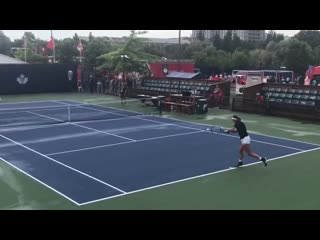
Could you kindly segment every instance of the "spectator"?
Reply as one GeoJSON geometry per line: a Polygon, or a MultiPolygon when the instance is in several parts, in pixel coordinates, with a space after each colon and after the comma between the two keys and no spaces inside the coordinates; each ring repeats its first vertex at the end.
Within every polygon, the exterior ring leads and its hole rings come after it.
{"type": "Polygon", "coordinates": [[[222,90],[222,89],[219,88],[218,93],[218,105],[221,105],[219,106],[223,105],[224,94],[222,90]]]}
{"type": "Polygon", "coordinates": [[[210,94],[210,102],[214,105],[215,98],[214,97],[214,93],[213,90],[210,94]]]}
{"type": "Polygon", "coordinates": [[[288,85],[290,82],[290,77],[287,77],[286,82],[288,85]]]}
{"type": "Polygon", "coordinates": [[[259,103],[263,103],[264,101],[264,97],[259,93],[257,93],[256,96],[256,101],[259,103]]]}
{"type": "Polygon", "coordinates": [[[271,76],[270,81],[271,83],[275,83],[275,77],[273,76],[271,76]]]}
{"type": "Polygon", "coordinates": [[[102,93],[102,83],[101,79],[98,79],[97,84],[97,92],[98,94],[102,93]]]}
{"type": "Polygon", "coordinates": [[[122,83],[120,88],[121,88],[120,90],[121,104],[126,104],[126,98],[127,90],[126,85],[122,83]]]}
{"type": "Polygon", "coordinates": [[[115,95],[119,95],[119,87],[121,86],[119,84],[120,82],[118,78],[115,82],[115,95]]]}
{"type": "Polygon", "coordinates": [[[270,81],[270,76],[268,74],[266,77],[266,83],[269,83],[270,81]]]}
{"type": "Polygon", "coordinates": [[[270,95],[266,95],[266,114],[271,114],[271,110],[270,103],[269,98],[270,100],[270,95]]]}
{"type": "Polygon", "coordinates": [[[93,74],[90,74],[89,79],[89,83],[90,93],[93,93],[94,91],[94,81],[93,74]]]}
{"type": "Polygon", "coordinates": [[[218,105],[219,99],[219,93],[220,89],[218,85],[216,85],[213,91],[213,96],[214,100],[213,98],[214,102],[214,106],[218,105]]]}
{"type": "Polygon", "coordinates": [[[116,79],[115,79],[110,80],[113,81],[111,83],[112,87],[111,85],[112,89],[111,94],[114,95],[115,95],[116,79]]]}
{"type": "Polygon", "coordinates": [[[109,87],[110,82],[107,73],[104,78],[104,93],[107,94],[110,86],[109,87]]]}
{"type": "Polygon", "coordinates": [[[81,81],[77,81],[78,92],[81,93],[79,92],[83,92],[82,83],[81,81]]]}
{"type": "Polygon", "coordinates": [[[128,84],[128,88],[130,88],[131,89],[133,84],[132,83],[132,78],[130,78],[132,77],[128,78],[127,82],[128,84]]]}

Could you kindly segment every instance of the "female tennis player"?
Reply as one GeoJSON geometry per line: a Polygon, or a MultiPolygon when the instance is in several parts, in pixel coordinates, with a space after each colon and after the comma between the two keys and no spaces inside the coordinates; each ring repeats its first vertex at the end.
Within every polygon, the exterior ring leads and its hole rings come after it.
{"type": "Polygon", "coordinates": [[[240,120],[242,119],[235,115],[232,118],[233,123],[234,121],[234,126],[232,129],[226,130],[224,131],[227,133],[238,133],[238,134],[240,137],[241,144],[240,147],[240,156],[238,164],[237,163],[236,167],[239,167],[243,165],[242,158],[243,160],[243,151],[246,151],[248,155],[254,158],[263,162],[266,167],[267,165],[266,157],[262,157],[251,151],[250,144],[251,140],[250,137],[247,132],[246,125],[240,120]]]}

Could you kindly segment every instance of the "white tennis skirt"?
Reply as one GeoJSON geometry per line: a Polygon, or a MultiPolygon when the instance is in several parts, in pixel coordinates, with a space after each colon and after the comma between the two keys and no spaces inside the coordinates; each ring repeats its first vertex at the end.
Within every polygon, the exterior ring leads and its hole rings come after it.
{"type": "Polygon", "coordinates": [[[241,140],[241,144],[244,145],[249,145],[251,141],[250,137],[248,136],[247,136],[242,139],[241,140]]]}

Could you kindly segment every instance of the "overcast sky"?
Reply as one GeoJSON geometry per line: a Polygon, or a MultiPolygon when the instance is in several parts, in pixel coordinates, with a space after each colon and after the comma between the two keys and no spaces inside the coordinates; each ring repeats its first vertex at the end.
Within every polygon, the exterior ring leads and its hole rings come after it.
{"type": "MultiPolygon", "coordinates": [[[[53,36],[57,39],[61,39],[71,37],[76,33],[81,36],[88,36],[91,31],[94,36],[101,36],[118,37],[127,36],[130,34],[130,30],[53,30],[53,36]]],[[[41,39],[46,40],[50,39],[51,31],[49,30],[3,30],[6,36],[7,36],[12,40],[17,39],[22,37],[25,31],[34,33],[36,37],[41,39]]],[[[178,30],[145,30],[149,32],[143,35],[144,37],[157,38],[171,38],[178,37],[178,30]]],[[[284,34],[288,36],[292,36],[301,30],[275,30],[276,32],[284,34]]],[[[192,30],[182,30],[181,35],[190,37],[192,30]]],[[[265,30],[268,31],[270,30],[265,30]]]]}

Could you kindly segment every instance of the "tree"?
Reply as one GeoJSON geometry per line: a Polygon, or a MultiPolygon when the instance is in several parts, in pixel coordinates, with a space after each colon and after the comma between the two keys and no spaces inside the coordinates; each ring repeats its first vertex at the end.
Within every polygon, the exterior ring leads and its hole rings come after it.
{"type": "Polygon", "coordinates": [[[99,68],[105,68],[113,71],[124,72],[132,72],[130,71],[144,72],[148,70],[148,69],[145,63],[149,60],[158,59],[159,57],[147,53],[143,51],[143,43],[137,35],[143,34],[143,32],[139,32],[131,31],[131,34],[124,46],[119,47],[115,50],[106,54],[104,54],[96,59],[98,60],[99,68]]]}
{"type": "Polygon", "coordinates": [[[94,38],[92,34],[92,32],[90,32],[89,35],[89,42],[93,40],[94,38]]]}
{"type": "Polygon", "coordinates": [[[247,53],[242,51],[235,51],[232,55],[232,64],[231,64],[234,69],[244,69],[248,68],[249,64],[249,57],[247,53]]]}
{"type": "Polygon", "coordinates": [[[35,41],[36,39],[35,35],[31,32],[25,32],[23,37],[24,37],[29,41],[35,41]]]}
{"type": "Polygon", "coordinates": [[[74,39],[68,38],[67,38],[60,41],[56,40],[55,42],[56,46],[55,51],[56,49],[56,60],[60,63],[67,64],[71,64],[76,62],[75,57],[79,56],[79,52],[76,47],[77,47],[78,41],[77,43],[74,39]]]}
{"type": "MultiPolygon", "coordinates": [[[[26,54],[27,62],[30,63],[48,63],[48,59],[47,57],[40,54],[35,53],[32,49],[33,48],[28,48],[26,54]]],[[[14,57],[19,59],[23,61],[25,61],[25,51],[23,50],[19,50],[14,53],[14,57]]]]}
{"type": "Polygon", "coordinates": [[[275,68],[272,61],[273,57],[273,52],[272,52],[265,50],[263,53],[262,60],[262,64],[263,68],[268,69],[273,69],[275,68]]]}
{"type": "Polygon", "coordinates": [[[215,34],[212,40],[213,44],[216,48],[217,49],[222,49],[223,45],[222,47],[222,41],[221,37],[217,34],[215,34]]]}
{"type": "Polygon", "coordinates": [[[284,35],[282,34],[277,34],[276,37],[275,41],[278,42],[285,40],[284,39],[284,35]]]}
{"type": "Polygon", "coordinates": [[[314,49],[313,53],[314,51],[314,63],[312,64],[316,65],[320,65],[320,46],[318,46],[314,49]]]}
{"type": "Polygon", "coordinates": [[[283,40],[284,40],[284,35],[282,34],[277,34],[275,31],[271,30],[267,33],[267,34],[265,42],[265,46],[266,45],[270,42],[272,41],[275,42],[279,42],[283,40]]]}
{"type": "Polygon", "coordinates": [[[198,51],[195,51],[193,54],[192,59],[196,60],[195,61],[195,64],[199,65],[210,66],[208,65],[213,65],[215,61],[216,52],[216,48],[215,47],[211,45],[207,45],[207,46],[198,51]]]}
{"type": "Polygon", "coordinates": [[[91,65],[96,65],[97,63],[97,57],[98,57],[111,51],[111,43],[101,38],[92,38],[86,46],[84,53],[85,61],[85,62],[90,64],[91,65]]]}
{"type": "Polygon", "coordinates": [[[165,46],[161,46],[154,44],[148,44],[144,46],[143,50],[147,53],[160,56],[165,56],[166,54],[165,55],[166,49],[165,49],[166,47],[165,46]]]}
{"type": "Polygon", "coordinates": [[[228,52],[232,52],[232,32],[228,30],[222,42],[222,49],[228,52]]]}
{"type": "Polygon", "coordinates": [[[275,42],[276,41],[271,41],[271,43],[270,41],[266,47],[266,51],[273,52],[275,52],[279,47],[279,43],[275,42]]]}
{"type": "Polygon", "coordinates": [[[75,33],[73,37],[73,41],[74,39],[77,43],[79,41],[79,37],[77,33],[75,33]]]}
{"type": "Polygon", "coordinates": [[[236,50],[237,48],[241,48],[242,44],[242,42],[240,38],[237,34],[234,34],[233,37],[231,45],[232,52],[236,50]]]}
{"type": "Polygon", "coordinates": [[[320,32],[318,31],[301,31],[295,35],[294,38],[299,39],[297,40],[303,41],[310,45],[313,48],[317,48],[315,47],[320,46],[320,32]]]}
{"type": "Polygon", "coordinates": [[[280,67],[284,66],[288,69],[293,69],[296,73],[301,74],[305,73],[307,67],[310,63],[314,62],[314,58],[312,49],[306,42],[300,41],[295,38],[287,40],[279,42],[279,48],[275,52],[273,56],[273,62],[276,67],[280,67]]]}
{"type": "Polygon", "coordinates": [[[249,68],[252,69],[256,69],[256,70],[265,68],[265,64],[264,57],[265,59],[266,50],[262,49],[254,49],[256,50],[251,50],[249,53],[249,68]]]}
{"type": "Polygon", "coordinates": [[[228,53],[222,50],[218,50],[216,54],[216,58],[214,64],[214,65],[220,73],[221,72],[231,72],[233,70],[231,58],[231,53],[228,53]]]}
{"type": "MultiPolygon", "coordinates": [[[[45,49],[47,42],[43,40],[39,39],[36,39],[34,34],[30,32],[25,32],[21,39],[17,39],[12,43],[12,47],[18,48],[27,47],[26,54],[26,59],[28,63],[48,63],[48,59],[46,55],[45,49]],[[25,45],[26,42],[26,47],[25,45]]],[[[13,56],[23,61],[25,61],[25,51],[24,49],[20,49],[18,50],[13,52],[12,55],[13,56]]]]}
{"type": "Polygon", "coordinates": [[[201,41],[204,41],[205,39],[205,37],[204,30],[199,30],[197,35],[197,39],[201,41]]]}
{"type": "Polygon", "coordinates": [[[249,41],[242,41],[241,48],[241,49],[246,50],[254,50],[256,47],[254,43],[255,42],[249,41]]]}
{"type": "Polygon", "coordinates": [[[11,42],[9,38],[1,31],[0,32],[0,53],[3,54],[7,55],[10,54],[11,42]]]}

